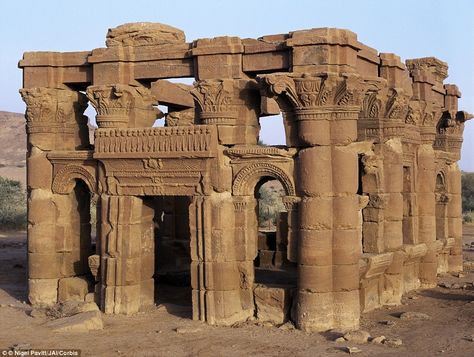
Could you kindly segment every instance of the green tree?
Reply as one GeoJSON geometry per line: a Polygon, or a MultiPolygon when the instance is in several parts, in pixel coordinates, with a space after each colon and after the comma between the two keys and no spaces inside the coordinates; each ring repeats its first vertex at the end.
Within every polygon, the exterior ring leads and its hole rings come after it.
{"type": "Polygon", "coordinates": [[[12,180],[0,177],[0,230],[5,229],[25,229],[27,220],[26,217],[26,198],[24,190],[23,190],[19,181],[12,180]]]}

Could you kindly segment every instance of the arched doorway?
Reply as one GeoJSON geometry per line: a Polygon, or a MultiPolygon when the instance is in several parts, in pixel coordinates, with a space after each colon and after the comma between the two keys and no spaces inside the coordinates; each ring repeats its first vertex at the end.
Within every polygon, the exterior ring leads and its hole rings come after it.
{"type": "Polygon", "coordinates": [[[255,273],[255,284],[276,284],[281,283],[285,284],[292,283],[296,284],[296,264],[289,261],[287,257],[288,251],[288,213],[283,203],[283,199],[286,195],[284,188],[280,181],[272,177],[266,176],[260,179],[255,187],[254,196],[256,200],[257,228],[258,235],[257,240],[257,254],[254,261],[255,273]]]}
{"type": "Polygon", "coordinates": [[[437,173],[435,189],[436,207],[435,211],[436,219],[436,240],[443,240],[448,238],[447,227],[447,208],[448,198],[445,180],[444,174],[441,172],[437,173]]]}

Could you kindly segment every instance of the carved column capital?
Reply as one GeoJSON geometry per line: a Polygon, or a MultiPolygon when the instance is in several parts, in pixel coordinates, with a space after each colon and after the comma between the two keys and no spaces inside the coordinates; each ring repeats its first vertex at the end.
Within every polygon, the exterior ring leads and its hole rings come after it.
{"type": "Polygon", "coordinates": [[[124,128],[129,126],[130,117],[133,109],[152,109],[153,98],[146,88],[120,84],[113,85],[105,85],[89,86],[86,91],[87,96],[98,113],[96,117],[99,128],[124,128]]]}
{"type": "Polygon", "coordinates": [[[298,111],[326,107],[340,107],[353,105],[358,107],[360,99],[358,94],[359,86],[359,78],[355,75],[348,74],[340,76],[332,73],[323,73],[315,75],[303,74],[304,75],[284,74],[280,74],[264,75],[259,78],[261,84],[264,88],[269,96],[284,96],[292,105],[294,110],[298,111]]]}
{"type": "Polygon", "coordinates": [[[288,131],[292,133],[291,146],[304,146],[327,145],[333,143],[346,144],[357,139],[357,121],[360,110],[361,93],[362,93],[359,76],[354,74],[340,74],[327,72],[317,74],[276,74],[259,76],[259,80],[265,95],[275,98],[284,112],[289,113],[292,120],[288,122],[288,131]]]}
{"type": "Polygon", "coordinates": [[[249,196],[235,196],[233,197],[233,201],[234,207],[236,212],[244,212],[249,206],[250,201],[254,201],[255,200],[253,197],[249,196]]]}
{"type": "Polygon", "coordinates": [[[201,111],[200,116],[203,124],[235,124],[237,117],[237,113],[235,105],[233,105],[233,101],[234,91],[233,80],[210,79],[208,80],[202,80],[194,83],[194,89],[190,92],[195,99],[201,111]]]}
{"type": "Polygon", "coordinates": [[[27,128],[28,133],[44,133],[75,132],[76,114],[78,111],[82,115],[87,106],[87,99],[83,93],[70,90],[40,87],[38,88],[21,89],[20,93],[27,106],[26,112],[27,128]]]}

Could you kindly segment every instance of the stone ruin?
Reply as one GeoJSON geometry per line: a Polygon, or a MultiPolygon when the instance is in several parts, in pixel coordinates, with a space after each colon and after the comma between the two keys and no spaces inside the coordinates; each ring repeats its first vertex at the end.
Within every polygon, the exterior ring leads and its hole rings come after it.
{"type": "MultiPolygon", "coordinates": [[[[355,34],[345,29],[319,28],[249,39],[218,37],[185,42],[184,32],[164,24],[136,23],[110,29],[105,47],[83,52],[27,52],[19,63],[24,81],[21,94],[27,105],[28,159],[28,241],[29,301],[36,306],[76,300],[96,301],[106,314],[132,314],[157,301],[167,290],[159,284],[182,285],[192,304],[192,319],[227,326],[253,317],[278,324],[291,319],[298,328],[309,331],[358,328],[361,313],[383,306],[401,304],[401,295],[413,289],[435,287],[438,273],[462,271],[462,230],[459,158],[464,122],[472,116],[458,109],[459,90],[454,84],[442,84],[447,75],[447,64],[433,57],[406,60],[405,65],[395,54],[379,52],[359,42],[355,34]],[[278,180],[284,189],[283,208],[278,217],[276,231],[258,230],[258,187],[270,180],[278,180]],[[260,117],[282,114],[284,126],[287,146],[259,145],[260,117]],[[83,114],[89,103],[95,108],[98,128],[90,141],[87,117],[83,114]],[[194,78],[194,86],[178,83],[180,78],[194,78]],[[152,126],[164,115],[165,127],[152,126]],[[97,225],[90,216],[93,206],[97,211],[97,225]],[[168,106],[165,114],[157,106],[168,106]]],[[[170,302],[182,293],[171,289],[170,302]]]]}

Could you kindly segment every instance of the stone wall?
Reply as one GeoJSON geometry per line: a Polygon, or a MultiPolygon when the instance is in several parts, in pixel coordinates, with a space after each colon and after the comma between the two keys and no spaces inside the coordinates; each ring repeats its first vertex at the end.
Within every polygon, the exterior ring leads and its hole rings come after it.
{"type": "Polygon", "coordinates": [[[402,294],[415,288],[435,286],[437,273],[462,270],[460,174],[458,166],[464,123],[472,117],[456,107],[460,93],[455,85],[442,83],[447,76],[447,64],[433,57],[407,60],[405,64],[395,54],[381,53],[359,42],[354,32],[329,28],[304,30],[252,39],[221,37],[186,42],[183,31],[162,24],[140,23],[121,25],[107,33],[107,47],[85,52],[27,52],[19,63],[25,77],[21,93],[27,105],[29,221],[29,299],[32,304],[48,304],[75,299],[95,299],[106,313],[133,313],[154,301],[154,278],[163,273],[189,271],[191,278],[193,318],[212,324],[233,324],[253,316],[279,324],[291,318],[298,328],[309,331],[358,328],[360,314],[384,305],[400,304],[402,294]],[[277,252],[297,276],[297,284],[284,284],[288,270],[276,265],[274,284],[255,284],[255,265],[259,246],[255,188],[268,179],[277,179],[283,187],[286,212],[280,215],[277,252]],[[286,138],[285,147],[259,146],[259,118],[282,113],[286,138]],[[88,201],[92,197],[98,201],[97,251],[91,249],[88,201]],[[88,99],[97,112],[97,128],[93,145],[88,140],[87,119],[83,115],[88,99]],[[195,78],[194,86],[176,83],[176,78],[195,78]],[[165,116],[165,127],[152,127],[155,120],[165,116]],[[157,109],[158,104],[168,106],[168,114],[157,109]]]}

